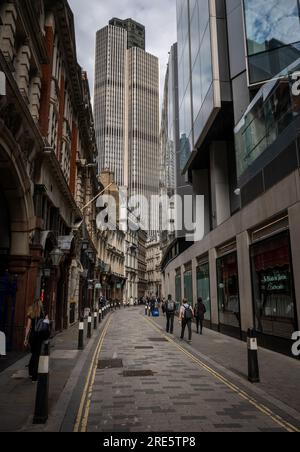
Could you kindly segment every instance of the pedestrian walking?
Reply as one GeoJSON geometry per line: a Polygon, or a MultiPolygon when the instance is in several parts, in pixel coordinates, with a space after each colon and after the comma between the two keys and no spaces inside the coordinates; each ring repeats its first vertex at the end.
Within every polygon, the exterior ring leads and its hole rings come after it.
{"type": "Polygon", "coordinates": [[[183,300],[183,302],[180,311],[179,320],[181,321],[182,329],[181,336],[181,340],[183,340],[185,335],[185,330],[187,326],[188,328],[189,336],[188,340],[190,344],[192,341],[192,329],[193,311],[192,307],[190,305],[187,300],[183,300]]]}
{"type": "Polygon", "coordinates": [[[50,324],[48,316],[45,313],[43,309],[43,304],[38,298],[29,309],[27,315],[27,323],[24,343],[25,349],[30,345],[31,354],[31,358],[29,364],[29,375],[32,379],[33,382],[36,382],[38,378],[38,369],[41,352],[42,345],[44,341],[48,340],[50,335],[50,324]]]}
{"type": "Polygon", "coordinates": [[[206,308],[201,297],[199,297],[197,303],[197,304],[194,310],[194,314],[196,322],[197,334],[203,335],[203,324],[206,312],[206,308]]]}
{"type": "Polygon", "coordinates": [[[174,331],[174,322],[176,310],[176,304],[174,300],[172,299],[172,295],[168,295],[168,300],[166,304],[166,310],[167,322],[166,331],[172,335],[174,331]]]}

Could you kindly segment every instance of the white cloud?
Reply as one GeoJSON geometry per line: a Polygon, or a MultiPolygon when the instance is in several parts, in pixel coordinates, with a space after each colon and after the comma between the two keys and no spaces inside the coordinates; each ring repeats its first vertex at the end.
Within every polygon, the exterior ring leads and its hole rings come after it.
{"type": "Polygon", "coordinates": [[[88,73],[91,89],[93,93],[94,69],[95,37],[97,31],[107,25],[109,20],[114,17],[125,19],[130,17],[146,26],[146,50],[159,58],[161,71],[161,90],[163,85],[166,67],[168,59],[168,53],[172,44],[177,41],[176,32],[176,0],[72,0],[68,0],[73,11],[75,19],[78,58],[79,62],[88,73]]]}

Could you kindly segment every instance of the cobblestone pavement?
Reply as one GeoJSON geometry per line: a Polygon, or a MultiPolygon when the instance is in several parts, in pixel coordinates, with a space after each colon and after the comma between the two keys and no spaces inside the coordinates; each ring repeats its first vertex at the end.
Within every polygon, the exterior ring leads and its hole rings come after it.
{"type": "Polygon", "coordinates": [[[153,322],[141,315],[141,311],[132,309],[115,313],[108,323],[100,339],[88,377],[79,409],[75,431],[102,432],[219,432],[260,432],[297,431],[300,427],[300,418],[296,419],[271,404],[259,395],[251,393],[219,371],[201,362],[193,352],[185,347],[178,341],[165,336],[153,322]]]}

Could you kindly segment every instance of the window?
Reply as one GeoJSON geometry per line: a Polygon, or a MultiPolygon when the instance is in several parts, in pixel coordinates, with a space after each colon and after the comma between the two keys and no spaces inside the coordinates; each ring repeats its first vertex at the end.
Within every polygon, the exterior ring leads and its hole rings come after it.
{"type": "Polygon", "coordinates": [[[261,333],[268,335],[290,339],[292,334],[295,330],[297,324],[293,285],[290,250],[289,237],[288,233],[285,233],[252,246],[251,251],[252,270],[253,280],[253,291],[255,319],[255,328],[261,333]]]}
{"type": "Polygon", "coordinates": [[[193,305],[193,281],[192,270],[189,270],[185,272],[184,277],[184,298],[187,299],[189,304],[192,305],[193,305]]]}
{"type": "Polygon", "coordinates": [[[264,1],[260,0],[244,0],[245,18],[249,66],[249,75],[250,83],[253,84],[270,79],[294,61],[300,56],[300,21],[299,0],[287,0],[283,1],[273,0],[264,1]]]}
{"type": "Polygon", "coordinates": [[[206,264],[200,265],[197,269],[197,298],[201,297],[206,308],[205,320],[210,321],[211,321],[211,309],[210,286],[210,278],[209,265],[207,262],[206,264]]]}
{"type": "Polygon", "coordinates": [[[217,264],[218,290],[219,318],[220,324],[228,327],[232,327],[240,329],[240,306],[239,293],[238,270],[237,253],[235,252],[231,254],[218,259],[217,264]]]}

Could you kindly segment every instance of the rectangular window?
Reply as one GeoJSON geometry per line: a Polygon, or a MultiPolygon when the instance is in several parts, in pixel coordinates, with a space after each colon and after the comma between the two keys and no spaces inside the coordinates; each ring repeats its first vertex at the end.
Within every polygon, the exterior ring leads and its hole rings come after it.
{"type": "Polygon", "coordinates": [[[253,84],[267,80],[273,77],[300,57],[300,25],[299,0],[286,0],[283,2],[276,0],[270,0],[266,1],[258,0],[244,0],[245,21],[248,52],[249,72],[250,83],[253,84]]]}
{"type": "Polygon", "coordinates": [[[187,299],[189,304],[193,306],[193,281],[192,270],[188,270],[190,271],[186,271],[184,275],[184,298],[187,299]]]}
{"type": "Polygon", "coordinates": [[[177,272],[175,280],[175,284],[176,298],[176,303],[181,304],[182,300],[182,293],[181,278],[181,274],[178,272],[177,272]]]}
{"type": "Polygon", "coordinates": [[[206,308],[205,320],[209,321],[210,323],[211,319],[211,308],[210,285],[210,276],[209,265],[207,262],[206,264],[200,265],[197,269],[197,294],[198,298],[201,297],[206,308]]]}
{"type": "Polygon", "coordinates": [[[241,327],[240,322],[240,305],[239,292],[238,269],[237,253],[235,252],[218,259],[217,264],[218,294],[219,316],[219,321],[221,326],[230,327],[240,330],[241,327]]]}
{"type": "Polygon", "coordinates": [[[292,334],[296,329],[297,322],[294,295],[289,236],[288,232],[251,246],[251,255],[255,322],[255,326],[258,331],[263,334],[290,339],[292,334]]]}

